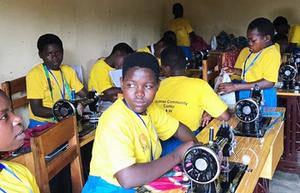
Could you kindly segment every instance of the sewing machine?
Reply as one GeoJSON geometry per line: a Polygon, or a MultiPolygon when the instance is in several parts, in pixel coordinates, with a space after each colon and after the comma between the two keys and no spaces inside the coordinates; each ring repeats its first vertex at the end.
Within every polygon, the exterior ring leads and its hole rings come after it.
{"type": "Polygon", "coordinates": [[[236,141],[234,137],[233,129],[229,127],[228,123],[223,123],[220,127],[218,132],[216,136],[216,141],[213,140],[213,128],[210,128],[209,137],[209,143],[205,145],[197,145],[190,148],[185,154],[184,159],[182,163],[184,173],[187,175],[190,180],[190,185],[188,191],[190,193],[195,193],[199,192],[206,193],[233,193],[236,189],[247,168],[247,165],[232,162],[228,162],[228,157],[231,156],[236,146],[236,141]]]}
{"type": "Polygon", "coordinates": [[[269,115],[271,116],[263,116],[262,113],[262,108],[261,106],[263,101],[262,94],[260,89],[257,84],[255,87],[251,89],[251,91],[250,98],[243,99],[238,101],[235,106],[235,114],[239,122],[236,127],[235,130],[235,135],[241,136],[254,137],[263,137],[265,133],[270,127],[270,122],[274,114],[270,113],[264,113],[269,115]]]}
{"type": "Polygon", "coordinates": [[[77,121],[79,121],[83,124],[88,123],[90,127],[96,126],[98,122],[98,119],[101,113],[99,109],[100,109],[101,103],[100,96],[94,91],[90,91],[87,96],[87,97],[83,98],[70,100],[62,99],[59,100],[53,105],[52,110],[54,117],[57,121],[60,121],[70,116],[76,115],[77,119],[77,121]],[[87,105],[90,109],[88,111],[84,111],[84,110],[87,105]]]}

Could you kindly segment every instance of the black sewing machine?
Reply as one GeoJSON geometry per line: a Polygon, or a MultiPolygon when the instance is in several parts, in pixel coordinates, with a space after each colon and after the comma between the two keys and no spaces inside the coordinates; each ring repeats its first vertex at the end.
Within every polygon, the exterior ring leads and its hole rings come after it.
{"type": "Polygon", "coordinates": [[[263,137],[265,133],[268,129],[268,127],[272,118],[273,117],[266,117],[262,116],[262,111],[261,104],[263,100],[260,88],[259,88],[257,84],[255,87],[251,89],[251,91],[250,98],[240,100],[236,103],[235,108],[235,114],[239,122],[236,127],[235,130],[235,135],[251,137],[263,137]]]}
{"type": "Polygon", "coordinates": [[[99,110],[100,106],[100,96],[94,91],[90,91],[87,96],[87,97],[79,99],[69,100],[63,99],[59,100],[53,105],[52,110],[54,117],[57,121],[60,121],[70,116],[76,115],[78,123],[80,121],[82,125],[88,123],[89,127],[96,127],[97,125],[100,114],[101,114],[99,110]],[[83,111],[83,109],[87,106],[89,107],[89,111],[83,111]],[[81,107],[83,108],[78,108],[79,105],[83,106],[81,107]]]}
{"type": "Polygon", "coordinates": [[[234,138],[234,133],[232,129],[228,125],[223,123],[218,131],[216,140],[213,142],[213,128],[210,129],[210,139],[208,144],[204,145],[197,145],[190,148],[186,153],[182,164],[184,173],[187,175],[190,180],[190,185],[188,191],[190,193],[199,193],[197,192],[206,193],[234,193],[240,181],[247,169],[247,165],[232,162],[228,162],[228,158],[232,153],[236,145],[236,142],[234,138]]]}
{"type": "Polygon", "coordinates": [[[279,70],[279,80],[282,81],[282,85],[279,85],[279,89],[280,88],[284,90],[291,90],[300,91],[300,82],[297,82],[297,78],[300,68],[300,52],[296,52],[289,55],[287,55],[287,62],[282,65],[281,66],[279,70]]]}
{"type": "Polygon", "coordinates": [[[208,54],[209,50],[205,50],[203,51],[196,51],[192,53],[192,58],[191,58],[187,61],[186,68],[189,69],[201,69],[202,65],[202,61],[206,59],[207,59],[208,54]]]}

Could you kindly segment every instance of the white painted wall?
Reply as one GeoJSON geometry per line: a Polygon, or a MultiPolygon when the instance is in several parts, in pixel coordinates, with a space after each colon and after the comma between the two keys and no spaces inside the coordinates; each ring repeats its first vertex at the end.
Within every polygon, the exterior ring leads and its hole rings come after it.
{"type": "Polygon", "coordinates": [[[95,60],[101,56],[107,56],[115,44],[121,42],[126,42],[134,48],[142,47],[150,43],[158,40],[160,36],[164,10],[163,1],[157,0],[148,1],[146,0],[0,0],[0,82],[18,77],[24,75],[33,67],[41,61],[38,56],[38,52],[36,47],[36,43],[39,36],[45,33],[55,33],[63,40],[65,52],[64,57],[64,63],[82,65],[84,69],[87,81],[89,71],[95,60]]]}
{"type": "MultiPolygon", "coordinates": [[[[65,52],[64,63],[82,65],[85,72],[85,79],[87,80],[90,68],[97,58],[108,55],[115,44],[122,41],[129,43],[133,48],[137,48],[158,40],[165,27],[168,20],[172,19],[171,9],[172,4],[178,0],[153,0],[151,1],[145,0],[0,0],[0,82],[18,77],[24,75],[33,67],[41,61],[37,53],[36,42],[39,36],[45,33],[54,33],[61,37],[64,43],[65,52]]],[[[245,35],[246,28],[249,22],[254,18],[258,16],[265,16],[272,20],[278,15],[283,15],[287,17],[291,23],[300,23],[300,12],[299,0],[253,0],[249,1],[241,0],[179,0],[184,5],[186,18],[190,19],[192,25],[196,32],[203,36],[208,41],[213,33],[218,33],[222,30],[237,35],[245,35]]]]}
{"type": "Polygon", "coordinates": [[[195,31],[207,40],[210,40],[211,34],[217,34],[223,30],[228,33],[232,33],[236,35],[246,35],[246,30],[248,25],[254,18],[262,16],[268,18],[272,21],[276,16],[283,15],[288,19],[290,24],[300,23],[300,0],[226,0],[168,0],[165,6],[166,8],[164,22],[165,23],[173,17],[171,13],[171,8],[174,2],[181,2],[185,10],[184,17],[189,19],[195,31]]]}

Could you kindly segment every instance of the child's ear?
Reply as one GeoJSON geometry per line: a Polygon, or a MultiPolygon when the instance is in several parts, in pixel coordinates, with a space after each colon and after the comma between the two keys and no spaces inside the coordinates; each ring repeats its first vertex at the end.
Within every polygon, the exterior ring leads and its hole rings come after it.
{"type": "Polygon", "coordinates": [[[267,42],[271,41],[271,36],[270,35],[266,35],[265,37],[264,35],[265,42],[267,42]]]}

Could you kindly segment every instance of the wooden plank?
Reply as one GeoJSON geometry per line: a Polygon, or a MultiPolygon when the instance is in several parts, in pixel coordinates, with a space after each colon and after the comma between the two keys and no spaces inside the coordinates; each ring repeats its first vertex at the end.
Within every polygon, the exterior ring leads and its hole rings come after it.
{"type": "Polygon", "coordinates": [[[70,139],[71,139],[74,134],[73,125],[73,119],[67,119],[65,123],[60,122],[43,132],[43,135],[39,135],[41,136],[37,137],[41,139],[41,143],[44,148],[44,152],[41,152],[46,155],[47,155],[55,150],[58,146],[63,144],[69,140],[70,139]],[[47,143],[43,143],[46,141],[47,141],[47,143]],[[49,140],[49,139],[53,139],[54,140],[49,140]]]}

